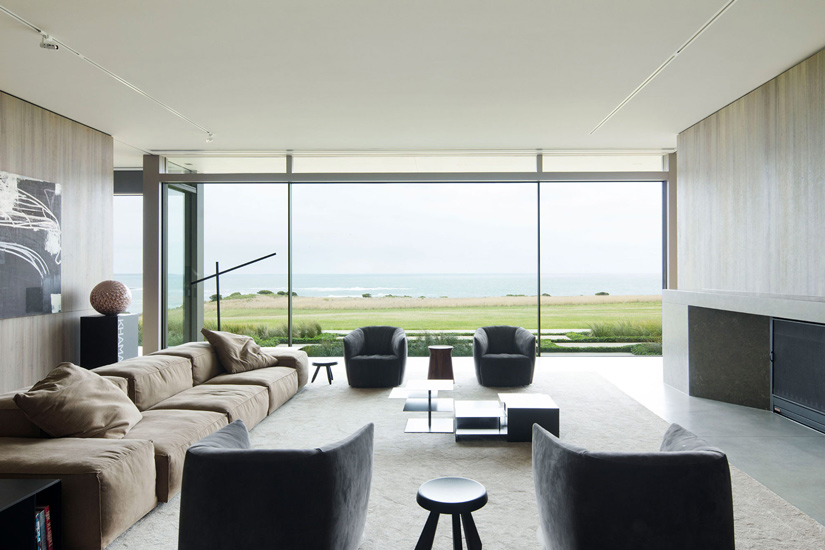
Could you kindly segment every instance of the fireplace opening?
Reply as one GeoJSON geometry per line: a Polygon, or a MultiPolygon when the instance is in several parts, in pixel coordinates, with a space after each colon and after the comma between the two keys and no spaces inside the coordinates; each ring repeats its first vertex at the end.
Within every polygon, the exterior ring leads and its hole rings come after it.
{"type": "Polygon", "coordinates": [[[775,412],[825,433],[825,325],[773,318],[771,325],[771,361],[772,365],[771,388],[771,406],[775,412]]]}

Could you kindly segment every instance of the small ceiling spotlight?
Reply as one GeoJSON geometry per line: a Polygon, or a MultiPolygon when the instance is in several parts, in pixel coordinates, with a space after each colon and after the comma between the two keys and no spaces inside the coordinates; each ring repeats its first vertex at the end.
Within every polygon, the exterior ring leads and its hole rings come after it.
{"type": "Polygon", "coordinates": [[[214,140],[214,134],[210,132],[207,132],[206,143],[212,143],[214,140]]]}
{"type": "Polygon", "coordinates": [[[59,45],[47,34],[41,34],[41,40],[40,47],[44,49],[51,50],[55,51],[59,49],[59,45]]]}

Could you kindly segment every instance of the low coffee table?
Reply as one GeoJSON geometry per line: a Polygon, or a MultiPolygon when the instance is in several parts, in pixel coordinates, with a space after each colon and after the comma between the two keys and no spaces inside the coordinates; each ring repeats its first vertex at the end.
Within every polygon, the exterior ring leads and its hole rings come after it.
{"type": "Polygon", "coordinates": [[[535,422],[558,437],[559,433],[559,407],[547,394],[516,393],[499,393],[498,397],[503,404],[507,420],[507,441],[532,441],[532,427],[535,422]]]}
{"type": "Polygon", "coordinates": [[[463,439],[505,439],[511,442],[528,442],[532,440],[532,425],[538,424],[558,437],[559,431],[559,409],[555,402],[546,394],[517,393],[498,393],[499,401],[455,401],[455,438],[457,442],[463,439]]]}
{"type": "MultiPolygon", "coordinates": [[[[432,412],[453,412],[453,398],[437,398],[438,391],[453,391],[453,380],[412,380],[406,384],[402,391],[406,392],[406,399],[404,411],[427,411],[427,418],[412,418],[408,420],[405,431],[407,433],[453,433],[453,418],[432,418],[432,412]]],[[[395,397],[395,389],[389,397],[395,397]]]]}
{"type": "Polygon", "coordinates": [[[463,437],[486,436],[499,436],[507,433],[505,428],[503,432],[505,418],[502,404],[497,400],[475,401],[464,401],[456,400],[454,404],[455,410],[455,437],[457,441],[463,437]]]}

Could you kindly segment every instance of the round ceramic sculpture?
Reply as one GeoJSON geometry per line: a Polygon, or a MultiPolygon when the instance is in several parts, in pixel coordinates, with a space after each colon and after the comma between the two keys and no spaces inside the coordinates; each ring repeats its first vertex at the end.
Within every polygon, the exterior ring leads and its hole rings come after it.
{"type": "Polygon", "coordinates": [[[130,304],[132,297],[130,289],[124,284],[118,281],[108,280],[95,285],[90,295],[90,301],[93,308],[100,313],[104,315],[115,315],[125,312],[130,304]]]}

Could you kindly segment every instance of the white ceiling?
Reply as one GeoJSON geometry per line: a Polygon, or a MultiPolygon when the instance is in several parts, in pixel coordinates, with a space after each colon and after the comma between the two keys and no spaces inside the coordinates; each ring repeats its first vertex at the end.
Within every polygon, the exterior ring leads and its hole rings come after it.
{"type": "Polygon", "coordinates": [[[108,133],[115,137],[115,166],[140,167],[143,151],[495,150],[668,150],[676,147],[676,134],[824,47],[825,0],[739,0],[614,117],[591,136],[590,131],[720,9],[729,0],[364,0],[116,1],[0,0],[0,4],[215,134],[215,142],[205,143],[206,134],[62,48],[57,52],[41,49],[37,33],[0,12],[0,90],[11,94],[108,133]]]}

